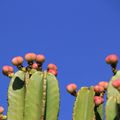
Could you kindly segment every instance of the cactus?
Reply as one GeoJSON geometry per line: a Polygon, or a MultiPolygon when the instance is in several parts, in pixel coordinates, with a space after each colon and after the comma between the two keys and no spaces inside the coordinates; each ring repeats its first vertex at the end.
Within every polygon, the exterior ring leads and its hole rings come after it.
{"type": "MultiPolygon", "coordinates": [[[[29,53],[25,55],[25,59],[28,63],[28,66],[24,67],[23,64],[24,59],[20,56],[18,56],[12,59],[12,64],[16,66],[18,69],[18,71],[14,73],[14,71],[12,67],[7,65],[3,67],[2,71],[4,75],[8,76],[11,80],[8,89],[8,107],[7,116],[3,115],[4,109],[1,105],[0,108],[0,120],[54,120],[58,120],[58,116],[60,103],[60,92],[57,78],[56,77],[58,73],[58,70],[56,65],[52,63],[48,64],[47,70],[42,70],[42,66],[45,61],[45,56],[40,54],[38,56],[34,53],[29,53]]],[[[113,76],[109,82],[102,81],[100,82],[96,85],[88,87],[81,87],[77,92],[77,85],[73,83],[69,84],[66,88],[69,93],[76,98],[74,103],[72,120],[104,120],[104,116],[106,120],[120,120],[120,70],[117,70],[118,56],[114,54],[110,55],[105,58],[107,64],[109,64],[112,68],[113,76]]]]}
{"type": "Polygon", "coordinates": [[[42,69],[42,65],[45,60],[45,59],[44,55],[37,55],[33,53],[29,53],[25,55],[25,58],[28,63],[28,65],[27,67],[23,67],[22,62],[23,64],[23,58],[19,56],[12,59],[12,64],[16,66],[19,70],[15,73],[11,72],[9,68],[11,68],[9,66],[5,67],[3,67],[3,73],[9,77],[11,78],[11,79],[8,90],[8,105],[7,120],[57,120],[58,118],[59,107],[60,97],[58,81],[55,75],[49,72],[48,70],[44,71],[42,69]],[[33,67],[33,63],[37,65],[37,67],[33,67]],[[53,113],[54,115],[54,116],[52,115],[53,113]]]}
{"type": "MultiPolygon", "coordinates": [[[[73,110],[73,120],[104,120],[104,117],[106,118],[105,120],[120,120],[120,72],[118,69],[117,71],[118,56],[114,54],[110,54],[112,55],[107,56],[105,60],[106,60],[106,63],[110,65],[112,68],[113,76],[109,82],[102,81],[93,87],[85,87],[79,88],[81,89],[77,91],[74,87],[70,89],[68,86],[70,86],[75,83],[73,83],[68,85],[67,87],[67,91],[72,95],[75,97],[76,97],[73,110]],[[105,99],[104,95],[106,94],[106,100],[103,99],[105,99]],[[104,101],[106,101],[106,105],[104,102],[104,101]],[[103,105],[105,104],[105,106],[103,105]]],[[[75,84],[74,86],[76,86],[75,84]]]]}

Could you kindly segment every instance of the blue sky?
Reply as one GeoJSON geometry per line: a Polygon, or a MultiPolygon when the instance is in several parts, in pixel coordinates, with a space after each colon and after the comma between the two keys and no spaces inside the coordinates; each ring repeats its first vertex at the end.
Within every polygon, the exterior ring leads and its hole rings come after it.
{"type": "MultiPolygon", "coordinates": [[[[112,74],[110,67],[104,62],[105,56],[111,53],[117,53],[120,57],[120,4],[119,0],[75,0],[77,1],[69,0],[44,1],[36,0],[0,0],[0,56],[0,67],[2,70],[2,66],[7,64],[12,65],[11,62],[12,57],[19,55],[24,56],[25,53],[30,52],[41,53],[46,56],[46,63],[44,64],[44,68],[50,62],[57,64],[59,69],[59,73],[58,77],[59,81],[61,96],[61,105],[60,109],[59,120],[72,120],[72,110],[75,98],[70,95],[66,92],[66,85],[72,82],[76,83],[79,86],[77,87],[94,85],[103,80],[107,81],[111,78],[112,74]]],[[[0,104],[4,106],[7,112],[7,90],[9,82],[9,79],[0,73],[0,104]]]]}

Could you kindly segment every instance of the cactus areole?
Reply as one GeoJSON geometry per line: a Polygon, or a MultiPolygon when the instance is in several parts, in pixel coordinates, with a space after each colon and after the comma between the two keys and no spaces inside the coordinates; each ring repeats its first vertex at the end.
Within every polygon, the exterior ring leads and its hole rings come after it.
{"type": "MultiPolygon", "coordinates": [[[[14,73],[14,71],[13,67],[7,65],[3,66],[2,70],[3,74],[7,76],[11,79],[10,82],[8,89],[8,105],[7,116],[2,113],[4,113],[4,109],[1,105],[0,108],[0,120],[58,120],[59,109],[60,105],[60,97],[58,81],[56,77],[58,73],[58,69],[56,65],[52,63],[48,64],[47,69],[48,70],[43,70],[42,66],[45,61],[45,56],[41,54],[29,53],[28,52],[25,56],[25,60],[27,61],[28,65],[24,67],[23,64],[24,60],[23,57],[19,56],[13,58],[12,60],[12,64],[16,66],[18,69],[18,71],[14,73]]],[[[110,65],[112,69],[113,75],[113,76],[109,82],[103,81],[100,82],[96,85],[88,87],[81,87],[78,91],[77,89],[77,85],[73,83],[66,85],[66,89],[70,94],[71,95],[75,97],[75,100],[73,108],[72,120],[104,120],[104,116],[105,116],[105,120],[120,120],[120,72],[118,69],[117,71],[118,56],[114,54],[109,54],[105,59],[106,63],[110,65]],[[103,105],[105,101],[106,103],[107,104],[103,105]]]]}

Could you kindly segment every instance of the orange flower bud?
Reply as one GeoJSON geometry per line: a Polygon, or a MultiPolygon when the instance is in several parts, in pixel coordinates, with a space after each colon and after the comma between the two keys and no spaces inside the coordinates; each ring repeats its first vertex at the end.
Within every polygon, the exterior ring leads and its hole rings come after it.
{"type": "Polygon", "coordinates": [[[31,62],[35,60],[36,60],[36,54],[34,53],[27,53],[25,56],[25,60],[29,62],[31,62]]]}
{"type": "Polygon", "coordinates": [[[36,61],[38,63],[43,63],[45,60],[45,56],[41,54],[39,54],[38,56],[37,54],[36,61]]]}
{"type": "Polygon", "coordinates": [[[16,66],[18,66],[22,64],[23,62],[23,58],[20,56],[16,56],[18,57],[14,57],[12,60],[12,64],[16,66]]]}

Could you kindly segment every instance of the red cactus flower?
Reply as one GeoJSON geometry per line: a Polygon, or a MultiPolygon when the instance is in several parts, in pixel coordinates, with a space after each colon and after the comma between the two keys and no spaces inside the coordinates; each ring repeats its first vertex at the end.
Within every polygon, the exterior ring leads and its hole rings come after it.
{"type": "Polygon", "coordinates": [[[76,92],[77,87],[76,84],[72,83],[66,86],[66,90],[71,94],[74,94],[72,93],[76,92]]]}
{"type": "Polygon", "coordinates": [[[57,76],[58,73],[57,70],[50,69],[49,71],[48,69],[48,72],[53,74],[53,75],[57,76]]]}
{"type": "Polygon", "coordinates": [[[107,89],[108,85],[108,82],[102,81],[97,84],[101,86],[105,89],[107,89]]]}
{"type": "Polygon", "coordinates": [[[118,60],[118,56],[114,54],[112,54],[108,55],[105,59],[106,63],[109,64],[117,64],[118,60]]]}
{"type": "Polygon", "coordinates": [[[14,72],[14,71],[13,67],[9,66],[5,65],[7,66],[3,66],[2,70],[3,74],[8,76],[10,74],[14,72]]]}
{"type": "Polygon", "coordinates": [[[34,69],[38,69],[38,64],[37,63],[33,63],[32,68],[34,69]]]}
{"type": "Polygon", "coordinates": [[[45,60],[45,56],[41,54],[39,54],[38,56],[37,54],[36,61],[38,63],[43,63],[45,60]]]}
{"type": "Polygon", "coordinates": [[[50,63],[50,65],[49,63],[47,67],[49,71],[49,69],[57,70],[58,69],[56,65],[52,63],[50,63]]]}
{"type": "Polygon", "coordinates": [[[12,59],[12,64],[16,66],[18,66],[22,64],[23,62],[23,57],[19,56],[15,57],[12,59]]]}
{"type": "Polygon", "coordinates": [[[113,87],[117,88],[120,87],[120,79],[116,79],[118,80],[114,80],[112,83],[113,87]]]}
{"type": "Polygon", "coordinates": [[[4,120],[1,118],[3,118],[1,114],[0,116],[0,120],[4,120]]]}
{"type": "Polygon", "coordinates": [[[25,56],[25,60],[29,62],[31,62],[35,60],[36,60],[36,54],[34,53],[27,53],[25,56]]]}
{"type": "Polygon", "coordinates": [[[103,103],[104,102],[104,98],[99,96],[94,96],[94,101],[96,106],[97,106],[103,103]]]}
{"type": "Polygon", "coordinates": [[[104,92],[104,87],[100,86],[101,85],[96,85],[95,87],[94,85],[94,90],[96,93],[100,93],[104,92]]]}
{"type": "Polygon", "coordinates": [[[1,105],[0,107],[0,113],[1,115],[4,111],[4,109],[1,105]]]}

